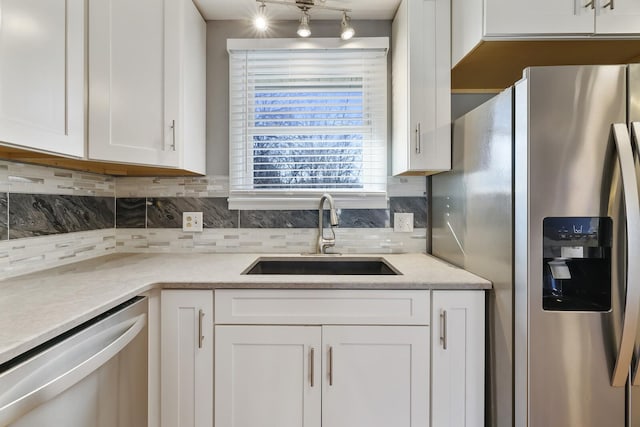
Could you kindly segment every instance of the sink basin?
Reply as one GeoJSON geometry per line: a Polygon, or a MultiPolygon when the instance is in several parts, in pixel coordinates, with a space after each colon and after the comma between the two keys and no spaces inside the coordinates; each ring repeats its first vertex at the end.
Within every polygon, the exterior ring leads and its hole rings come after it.
{"type": "Polygon", "coordinates": [[[319,256],[315,257],[287,258],[259,258],[241,274],[296,275],[397,275],[402,274],[381,258],[338,258],[334,256],[319,256]]]}

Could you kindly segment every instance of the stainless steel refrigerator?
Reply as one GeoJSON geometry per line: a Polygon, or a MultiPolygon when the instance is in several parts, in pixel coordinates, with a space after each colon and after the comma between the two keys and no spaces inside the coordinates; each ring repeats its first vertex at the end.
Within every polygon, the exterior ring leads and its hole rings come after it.
{"type": "Polygon", "coordinates": [[[432,176],[432,254],[493,281],[494,287],[488,299],[487,410],[487,426],[571,427],[640,426],[640,375],[638,371],[640,344],[638,321],[640,306],[640,222],[638,140],[640,133],[640,64],[627,66],[572,66],[527,68],[518,83],[454,122],[452,171],[432,176]]]}

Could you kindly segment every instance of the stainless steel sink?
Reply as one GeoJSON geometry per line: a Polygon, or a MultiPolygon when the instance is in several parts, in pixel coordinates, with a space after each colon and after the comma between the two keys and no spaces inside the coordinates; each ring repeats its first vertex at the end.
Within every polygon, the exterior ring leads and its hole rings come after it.
{"type": "Polygon", "coordinates": [[[246,269],[242,274],[258,275],[400,275],[401,273],[383,259],[378,257],[359,257],[343,258],[335,256],[316,256],[314,257],[269,257],[259,258],[246,269]]]}

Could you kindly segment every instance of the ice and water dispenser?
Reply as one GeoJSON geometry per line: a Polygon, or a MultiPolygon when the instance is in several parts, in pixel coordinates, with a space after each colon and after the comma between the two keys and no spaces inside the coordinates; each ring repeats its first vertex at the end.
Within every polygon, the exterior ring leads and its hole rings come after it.
{"type": "Polygon", "coordinates": [[[602,217],[550,217],[543,220],[543,287],[542,304],[544,310],[561,311],[609,311],[611,307],[611,266],[612,222],[610,218],[602,217]]]}

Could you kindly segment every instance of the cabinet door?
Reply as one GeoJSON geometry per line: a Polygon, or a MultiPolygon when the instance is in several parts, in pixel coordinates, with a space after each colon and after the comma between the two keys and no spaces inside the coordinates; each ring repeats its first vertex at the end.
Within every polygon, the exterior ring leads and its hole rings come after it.
{"type": "Polygon", "coordinates": [[[594,29],[594,10],[588,0],[540,0],[536,1],[524,0],[485,0],[485,9],[484,36],[506,36],[513,35],[592,34],[594,29]]]}
{"type": "Polygon", "coordinates": [[[434,291],[432,297],[433,305],[432,314],[433,318],[432,351],[432,427],[468,427],[484,425],[484,353],[485,295],[483,291],[434,291]]]}
{"type": "Polygon", "coordinates": [[[165,70],[166,63],[175,58],[176,42],[166,35],[166,27],[179,17],[169,7],[179,0],[89,0],[89,155],[91,159],[128,163],[178,167],[179,159],[174,142],[176,117],[170,118],[166,110],[168,103],[167,86],[173,84],[177,87],[177,81],[171,81],[165,70]]]}
{"type": "Polygon", "coordinates": [[[334,427],[423,427],[429,425],[429,326],[324,326],[322,330],[323,348],[323,381],[322,414],[323,426],[334,427]]]}
{"type": "Polygon", "coordinates": [[[81,157],[84,153],[84,0],[3,0],[0,4],[1,23],[0,28],[0,142],[51,152],[81,157]]]}
{"type": "Polygon", "coordinates": [[[629,34],[637,37],[640,32],[640,2],[635,0],[594,0],[596,3],[596,11],[595,30],[596,34],[629,34]]]}
{"type": "Polygon", "coordinates": [[[161,292],[161,421],[163,427],[209,427],[213,425],[213,291],[179,290],[166,290],[161,292]]]}
{"type": "Polygon", "coordinates": [[[173,71],[179,80],[179,84],[173,85],[173,95],[166,97],[169,99],[173,98],[176,102],[172,108],[168,108],[165,112],[168,121],[176,120],[176,147],[180,156],[180,168],[202,174],[206,173],[206,43],[207,25],[192,0],[180,0],[176,13],[183,18],[173,30],[173,37],[181,41],[180,45],[172,50],[179,53],[179,57],[167,57],[171,64],[167,64],[167,58],[164,65],[174,67],[173,71]]]}
{"type": "Polygon", "coordinates": [[[321,427],[320,359],[321,337],[321,327],[291,326],[219,326],[215,326],[215,425],[229,427],[321,427]]]}
{"type": "Polygon", "coordinates": [[[400,5],[393,22],[392,31],[392,86],[393,130],[392,169],[393,175],[431,173],[450,169],[450,57],[450,2],[446,0],[404,0],[400,5]]]}

